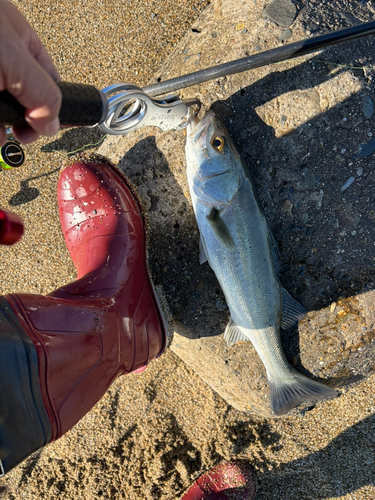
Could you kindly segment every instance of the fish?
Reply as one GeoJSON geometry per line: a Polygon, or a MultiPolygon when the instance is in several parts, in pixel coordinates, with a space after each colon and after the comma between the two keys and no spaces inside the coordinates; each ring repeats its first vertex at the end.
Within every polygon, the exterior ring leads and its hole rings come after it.
{"type": "Polygon", "coordinates": [[[306,309],[282,287],[279,277],[282,263],[277,243],[273,236],[255,189],[248,167],[241,158],[227,130],[214,112],[210,111],[199,121],[193,113],[189,114],[185,148],[188,186],[200,235],[199,260],[201,264],[207,261],[214,272],[225,296],[231,317],[224,332],[224,338],[229,345],[242,341],[251,342],[265,366],[269,387],[271,409],[277,416],[286,414],[293,408],[305,402],[314,402],[335,397],[337,393],[334,389],[299,373],[288,362],[281,344],[281,329],[291,329],[306,313],[306,309]]]}

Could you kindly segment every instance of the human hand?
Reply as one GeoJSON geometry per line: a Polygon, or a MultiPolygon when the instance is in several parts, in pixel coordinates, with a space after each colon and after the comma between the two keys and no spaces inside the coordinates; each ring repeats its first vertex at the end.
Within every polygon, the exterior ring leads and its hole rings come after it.
{"type": "MultiPolygon", "coordinates": [[[[30,143],[34,141],[41,135],[51,136],[56,134],[60,126],[58,116],[61,105],[61,93],[54,81],[59,80],[59,76],[49,55],[34,31],[21,13],[7,0],[0,0],[0,91],[6,90],[14,96],[25,108],[25,118],[30,128],[13,127],[13,132],[16,138],[22,143],[30,143]]],[[[0,147],[6,142],[6,133],[4,128],[0,126],[0,147]]]]}

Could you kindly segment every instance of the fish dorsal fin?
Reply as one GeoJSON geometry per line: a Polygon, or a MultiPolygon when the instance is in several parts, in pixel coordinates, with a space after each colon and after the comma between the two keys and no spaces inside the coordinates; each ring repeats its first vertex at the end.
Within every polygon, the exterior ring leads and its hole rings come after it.
{"type": "Polygon", "coordinates": [[[231,319],[230,319],[226,327],[224,334],[224,338],[228,345],[229,344],[233,344],[237,342],[242,341],[249,342],[250,340],[243,332],[240,326],[237,324],[231,319]]]}
{"type": "Polygon", "coordinates": [[[202,235],[200,235],[199,244],[199,262],[201,265],[208,261],[206,247],[204,239],[202,235]]]}
{"type": "Polygon", "coordinates": [[[272,255],[275,268],[277,274],[280,274],[282,264],[281,257],[279,250],[278,245],[269,227],[268,228],[268,236],[272,255]]]}
{"type": "Polygon", "coordinates": [[[292,327],[300,320],[304,317],[307,311],[302,305],[298,302],[282,287],[282,315],[281,328],[288,329],[292,327]]]}
{"type": "Polygon", "coordinates": [[[220,212],[215,208],[213,207],[210,212],[206,217],[218,241],[224,245],[228,249],[232,251],[236,250],[236,247],[232,237],[226,225],[220,216],[220,212]]]}

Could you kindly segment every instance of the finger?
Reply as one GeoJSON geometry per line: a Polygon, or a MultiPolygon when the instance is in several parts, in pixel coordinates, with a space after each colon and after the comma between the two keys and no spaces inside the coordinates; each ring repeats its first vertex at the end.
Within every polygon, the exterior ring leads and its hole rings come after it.
{"type": "Polygon", "coordinates": [[[2,127],[0,127],[0,147],[4,145],[6,141],[6,129],[2,127]]]}
{"type": "Polygon", "coordinates": [[[2,1],[1,9],[4,16],[5,25],[9,32],[17,37],[19,42],[24,43],[26,48],[37,62],[41,65],[54,81],[58,81],[60,78],[51,58],[42,43],[26,19],[18,9],[9,1],[2,1]]]}
{"type": "Polygon", "coordinates": [[[44,47],[42,45],[40,53],[37,55],[36,60],[45,70],[51,77],[55,82],[60,80],[61,79],[59,74],[54,65],[49,55],[44,47]]]}
{"type": "Polygon", "coordinates": [[[29,144],[36,141],[39,137],[39,134],[33,128],[23,127],[13,127],[12,131],[15,137],[20,143],[25,144],[29,144]]]}
{"type": "MultiPolygon", "coordinates": [[[[56,69],[41,42],[24,17],[10,2],[0,0],[1,5],[0,28],[0,90],[6,89],[26,108],[25,117],[29,125],[39,134],[52,135],[56,133],[59,127],[58,116],[61,104],[61,93],[54,81],[58,76],[56,69]]],[[[32,134],[23,130],[18,133],[28,142],[32,134]]]]}
{"type": "Polygon", "coordinates": [[[59,128],[58,114],[61,106],[61,92],[51,77],[47,72],[33,57],[30,53],[21,52],[19,55],[19,63],[12,76],[11,82],[8,82],[8,90],[26,109],[25,118],[29,125],[40,134],[47,135],[52,135],[56,134],[59,128]]]}
{"type": "Polygon", "coordinates": [[[45,107],[40,107],[33,110],[26,110],[25,115],[25,119],[32,129],[36,131],[38,135],[53,136],[57,134],[60,128],[60,122],[58,117],[50,121],[50,108],[43,106],[45,107]]]}

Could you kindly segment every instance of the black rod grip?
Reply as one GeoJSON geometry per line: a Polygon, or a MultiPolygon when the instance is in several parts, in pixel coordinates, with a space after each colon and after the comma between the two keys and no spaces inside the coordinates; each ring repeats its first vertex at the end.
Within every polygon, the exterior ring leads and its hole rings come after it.
{"type": "MultiPolygon", "coordinates": [[[[82,126],[90,126],[102,123],[106,119],[108,112],[108,102],[104,94],[92,85],[64,82],[56,82],[62,93],[62,103],[59,116],[61,126],[69,127],[82,126]]],[[[12,126],[27,127],[28,125],[24,117],[25,109],[7,90],[0,93],[0,126],[12,126]]]]}

